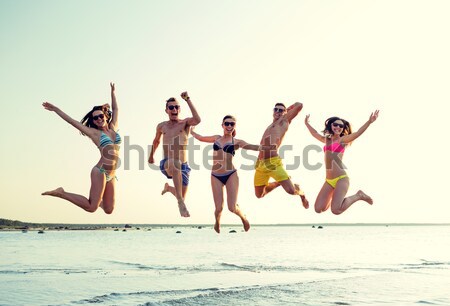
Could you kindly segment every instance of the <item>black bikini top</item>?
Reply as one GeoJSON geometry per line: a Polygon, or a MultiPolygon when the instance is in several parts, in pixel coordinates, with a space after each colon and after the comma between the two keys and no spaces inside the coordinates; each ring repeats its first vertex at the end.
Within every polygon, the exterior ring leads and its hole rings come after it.
{"type": "Polygon", "coordinates": [[[216,151],[220,150],[221,149],[225,152],[233,155],[234,157],[235,153],[234,142],[234,138],[232,138],[232,142],[230,143],[226,143],[222,148],[220,145],[216,140],[213,145],[213,150],[216,151]]]}

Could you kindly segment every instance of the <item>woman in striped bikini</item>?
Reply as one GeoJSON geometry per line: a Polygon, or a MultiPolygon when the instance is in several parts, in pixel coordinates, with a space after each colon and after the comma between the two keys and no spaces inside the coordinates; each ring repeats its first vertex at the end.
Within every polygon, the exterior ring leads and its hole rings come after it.
{"type": "Polygon", "coordinates": [[[215,207],[215,223],[214,228],[217,233],[220,233],[220,220],[224,203],[224,187],[226,187],[227,193],[227,199],[228,209],[241,218],[245,232],[250,229],[250,224],[237,203],[237,199],[239,186],[239,180],[237,172],[232,162],[235,151],[239,148],[258,151],[261,146],[248,144],[245,141],[234,138],[236,134],[235,126],[237,121],[233,116],[227,115],[222,120],[223,135],[205,136],[198,135],[191,127],[191,133],[193,137],[202,142],[213,143],[213,148],[214,152],[213,159],[213,165],[211,175],[211,183],[215,207]]]}
{"type": "Polygon", "coordinates": [[[72,203],[88,212],[95,212],[100,207],[108,214],[113,213],[115,198],[115,171],[117,166],[119,147],[121,143],[121,136],[117,133],[118,121],[118,108],[115,93],[115,84],[110,82],[111,91],[112,113],[108,104],[96,106],[79,122],[70,117],[57,107],[48,102],[43,102],[43,107],[47,110],[55,112],[57,115],[80,131],[82,135],[88,136],[94,143],[99,148],[101,157],[97,164],[93,167],[90,174],[91,178],[91,185],[89,199],[81,195],[67,192],[61,187],[54,190],[42,193],[42,195],[48,195],[62,198],[72,203]]]}
{"type": "Polygon", "coordinates": [[[317,197],[315,204],[315,212],[320,213],[325,211],[330,207],[333,214],[339,215],[349,208],[352,204],[360,200],[372,204],[373,200],[360,189],[356,194],[346,197],[347,192],[349,188],[349,179],[344,169],[345,169],[342,159],[346,146],[350,144],[362,134],[378,117],[379,111],[377,110],[370,115],[369,119],[357,132],[353,133],[349,122],[338,117],[334,117],[328,118],[325,122],[325,128],[322,135],[317,132],[309,123],[309,115],[306,116],[305,123],[311,135],[326,145],[324,147],[326,171],[326,181],[323,185],[317,197]]]}

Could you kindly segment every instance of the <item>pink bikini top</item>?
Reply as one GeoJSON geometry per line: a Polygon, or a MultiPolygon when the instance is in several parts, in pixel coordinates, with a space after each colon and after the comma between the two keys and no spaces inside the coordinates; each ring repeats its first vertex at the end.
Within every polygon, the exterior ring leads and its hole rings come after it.
{"type": "Polygon", "coordinates": [[[339,142],[335,142],[330,145],[325,145],[323,148],[324,152],[327,151],[329,151],[337,153],[344,153],[345,151],[345,147],[340,144],[339,142]]]}

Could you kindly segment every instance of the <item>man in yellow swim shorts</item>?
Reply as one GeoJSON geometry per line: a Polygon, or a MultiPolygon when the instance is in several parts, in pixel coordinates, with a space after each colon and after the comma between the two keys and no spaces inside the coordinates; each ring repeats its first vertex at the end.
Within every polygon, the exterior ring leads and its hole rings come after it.
{"type": "Polygon", "coordinates": [[[300,189],[299,185],[292,182],[284,167],[281,159],[278,154],[278,150],[292,120],[296,117],[303,107],[303,103],[297,102],[287,108],[283,103],[276,103],[273,112],[273,122],[267,128],[264,133],[260,143],[262,149],[259,153],[258,159],[255,166],[255,174],[254,178],[255,194],[257,198],[261,198],[276,188],[281,185],[287,193],[300,196],[304,207],[308,208],[309,204],[304,194],[300,189]],[[269,182],[269,178],[273,178],[275,182],[269,182]]]}

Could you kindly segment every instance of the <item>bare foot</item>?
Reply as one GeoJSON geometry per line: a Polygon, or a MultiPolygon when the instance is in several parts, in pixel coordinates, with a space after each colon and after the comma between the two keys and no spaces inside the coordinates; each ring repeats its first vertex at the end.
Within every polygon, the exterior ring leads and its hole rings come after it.
{"type": "Polygon", "coordinates": [[[61,197],[64,192],[64,189],[61,187],[60,187],[50,191],[44,192],[40,195],[47,195],[57,197],[61,197]]]}
{"type": "Polygon", "coordinates": [[[370,204],[371,206],[373,203],[373,201],[371,197],[366,194],[361,190],[360,189],[357,193],[358,197],[359,195],[360,200],[362,200],[370,204]]]}
{"type": "Polygon", "coordinates": [[[220,234],[220,223],[216,220],[214,227],[214,230],[218,233],[220,234]]]}
{"type": "Polygon", "coordinates": [[[250,223],[249,222],[246,218],[245,216],[242,220],[242,221],[244,228],[244,229],[246,232],[249,231],[250,227],[250,223]]]}
{"type": "Polygon", "coordinates": [[[302,203],[305,209],[308,209],[309,207],[309,203],[305,196],[304,192],[301,189],[300,191],[300,186],[298,184],[294,184],[295,189],[297,193],[301,198],[302,203]]]}
{"type": "Polygon", "coordinates": [[[297,195],[304,195],[304,192],[300,190],[300,188],[299,184],[294,184],[294,187],[297,195]]]}
{"type": "Polygon", "coordinates": [[[180,210],[180,215],[183,217],[190,217],[190,215],[183,200],[179,200],[178,202],[179,212],[180,210]]]}
{"type": "Polygon", "coordinates": [[[302,202],[303,205],[305,209],[308,209],[309,207],[309,202],[306,198],[305,195],[300,195],[302,202]]]}
{"type": "Polygon", "coordinates": [[[163,191],[162,190],[161,195],[163,195],[167,192],[169,191],[169,184],[167,183],[165,183],[163,191]]]}

